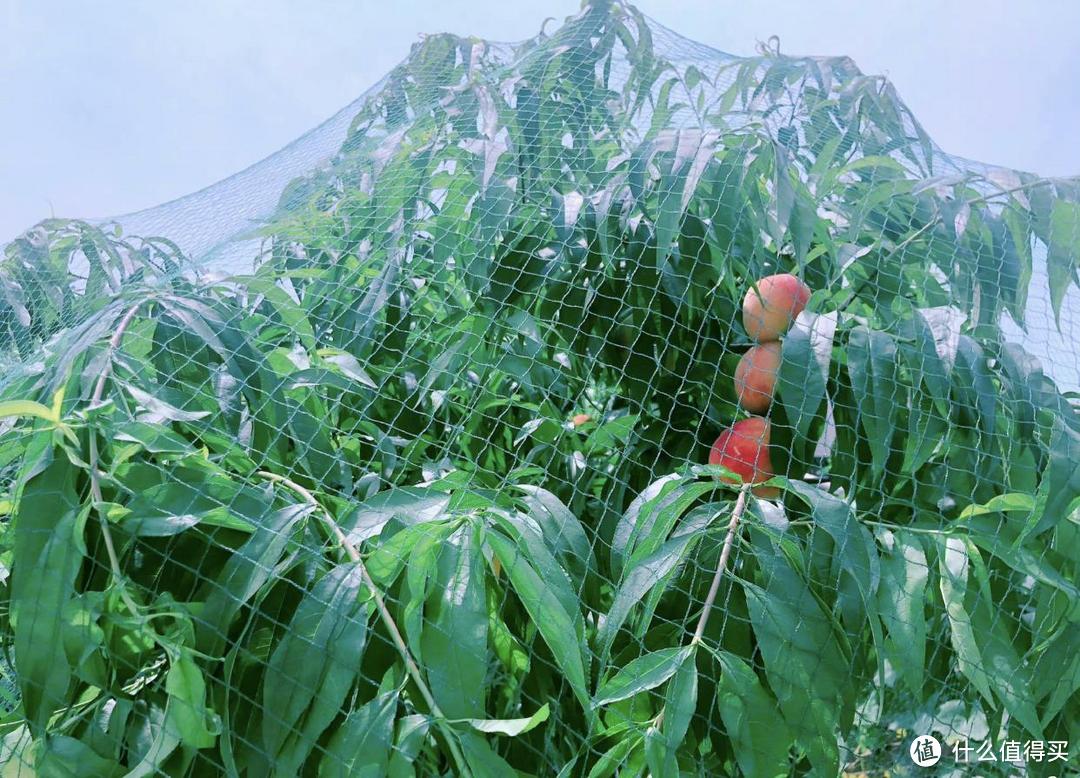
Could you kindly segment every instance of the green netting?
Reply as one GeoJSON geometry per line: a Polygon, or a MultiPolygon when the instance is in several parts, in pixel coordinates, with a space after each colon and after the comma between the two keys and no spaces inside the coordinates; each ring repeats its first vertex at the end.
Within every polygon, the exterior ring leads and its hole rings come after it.
{"type": "Polygon", "coordinates": [[[849,59],[726,55],[679,37],[622,3],[593,2],[559,28],[517,45],[432,35],[371,92],[281,153],[214,187],[152,210],[102,222],[46,220],[7,245],[0,269],[0,631],[3,776],[789,775],[1064,775],[1080,747],[1080,414],[1077,409],[1080,257],[1080,184],[967,162],[939,151],[885,80],[863,75],[849,59]],[[931,735],[945,753],[933,769],[916,768],[928,744],[931,735]]]}

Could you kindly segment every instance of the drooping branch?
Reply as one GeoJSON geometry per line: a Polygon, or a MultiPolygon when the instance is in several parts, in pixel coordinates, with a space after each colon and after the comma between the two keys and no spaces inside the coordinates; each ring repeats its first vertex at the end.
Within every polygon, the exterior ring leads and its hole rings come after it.
{"type": "Polygon", "coordinates": [[[309,490],[287,477],[267,471],[258,471],[256,475],[287,487],[315,508],[322,522],[351,560],[359,568],[364,584],[370,592],[377,611],[409,673],[433,715],[446,740],[459,773],[463,776],[471,775],[464,757],[459,748],[453,731],[447,726],[446,721],[407,645],[381,593],[366,568],[358,549],[347,537],[329,512],[309,490]]]}

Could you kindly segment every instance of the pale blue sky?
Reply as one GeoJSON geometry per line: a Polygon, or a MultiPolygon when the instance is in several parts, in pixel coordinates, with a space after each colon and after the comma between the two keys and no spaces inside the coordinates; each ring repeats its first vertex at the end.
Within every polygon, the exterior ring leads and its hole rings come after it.
{"type": "MultiPolygon", "coordinates": [[[[536,33],[546,16],[561,18],[578,10],[579,0],[398,0],[312,0],[308,2],[215,0],[103,0],[97,3],[51,0],[0,0],[0,243],[45,215],[103,217],[145,208],[208,185],[268,155],[347,104],[401,60],[421,32],[448,31],[499,40],[517,40],[536,33]]],[[[987,0],[865,2],[861,0],[678,1],[640,0],[640,8],[678,32],[734,54],[753,53],[755,42],[779,34],[785,53],[848,54],[867,72],[888,74],[937,142],[947,151],[983,161],[1054,175],[1080,174],[1080,3],[1066,0],[1023,3],[987,0]]]]}

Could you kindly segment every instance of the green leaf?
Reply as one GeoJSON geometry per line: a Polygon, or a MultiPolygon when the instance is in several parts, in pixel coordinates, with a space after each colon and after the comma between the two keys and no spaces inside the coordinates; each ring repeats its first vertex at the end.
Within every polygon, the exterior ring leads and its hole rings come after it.
{"type": "Polygon", "coordinates": [[[640,419],[639,415],[629,414],[605,422],[596,427],[590,434],[585,445],[585,453],[589,455],[597,452],[611,449],[616,450],[626,445],[640,419]]]}
{"type": "Polygon", "coordinates": [[[584,655],[580,612],[569,613],[551,587],[554,583],[550,577],[541,575],[529,560],[525,558],[514,543],[498,532],[488,532],[485,539],[499,559],[515,591],[554,657],[583,708],[590,711],[591,701],[586,686],[586,660],[584,655]]]}
{"type": "Polygon", "coordinates": [[[857,634],[864,620],[868,623],[877,651],[879,677],[884,684],[883,638],[879,621],[876,596],[880,579],[880,566],[876,544],[869,530],[856,520],[850,506],[822,489],[803,482],[791,481],[788,488],[799,495],[811,506],[815,528],[820,527],[831,536],[835,548],[834,559],[850,585],[845,587],[842,580],[837,597],[846,624],[851,631],[857,634]]]}
{"type": "Polygon", "coordinates": [[[313,506],[305,503],[291,505],[271,514],[256,528],[251,538],[230,557],[217,580],[213,582],[197,623],[198,645],[200,651],[216,657],[226,645],[231,623],[239,611],[275,574],[279,562],[298,526],[313,511],[313,506]]]}
{"type": "Polygon", "coordinates": [[[580,589],[576,587],[573,579],[563,565],[554,557],[543,537],[542,532],[534,522],[524,515],[516,512],[500,513],[495,515],[497,524],[503,528],[507,536],[515,538],[519,550],[543,578],[552,592],[559,600],[566,613],[574,615],[583,637],[583,620],[579,614],[583,606],[580,589]]]}
{"type": "Polygon", "coordinates": [[[189,650],[183,652],[172,660],[166,678],[166,691],[170,699],[167,711],[167,725],[175,732],[184,746],[197,749],[213,746],[220,727],[218,717],[207,707],[205,681],[189,650]]]}
{"type": "MultiPolygon", "coordinates": [[[[1061,664],[1047,664],[1048,672],[1053,680],[1051,691],[1043,706],[1042,722],[1046,727],[1056,717],[1080,689],[1080,655],[1074,650],[1080,635],[1080,628],[1073,625],[1070,631],[1066,631],[1058,640],[1064,649],[1063,653],[1069,657],[1065,662],[1063,669],[1061,664]]],[[[1042,665],[1041,660],[1033,669],[1034,674],[1038,673],[1042,665]]],[[[1053,655],[1049,651],[1039,659],[1048,658],[1053,659],[1053,655]]]]}
{"type": "Polygon", "coordinates": [[[419,754],[430,729],[430,719],[426,716],[415,714],[402,717],[397,724],[394,745],[391,753],[388,774],[393,778],[415,778],[415,771],[411,766],[419,754]]]}
{"type": "Polygon", "coordinates": [[[487,734],[501,734],[511,736],[516,736],[532,730],[548,719],[550,714],[549,705],[545,704],[530,717],[510,719],[465,719],[452,723],[463,723],[467,724],[476,731],[487,734]]]}
{"type": "Polygon", "coordinates": [[[773,144],[776,219],[772,237],[778,251],[782,245],[784,236],[788,231],[791,216],[795,201],[795,190],[789,170],[788,156],[784,148],[778,144],[773,144]]]}
{"type": "MultiPolygon", "coordinates": [[[[938,342],[929,320],[934,319],[938,324],[943,342],[953,336],[940,322],[948,320],[937,309],[921,310],[912,306],[899,326],[899,354],[911,376],[912,390],[910,394],[907,437],[901,471],[906,474],[919,470],[942,443],[949,428],[948,418],[951,412],[949,371],[938,349],[938,342]]],[[[955,346],[944,345],[943,349],[951,354],[950,360],[955,360],[955,346]]]]}
{"type": "Polygon", "coordinates": [[[619,741],[600,757],[589,772],[586,778],[607,778],[614,775],[618,769],[643,742],[643,737],[639,735],[631,735],[619,741]]]}
{"type": "Polygon", "coordinates": [[[1053,204],[1050,215],[1047,266],[1051,304],[1059,330],[1061,308],[1068,288],[1080,265],[1080,204],[1057,199],[1053,204]]]}
{"type": "Polygon", "coordinates": [[[306,389],[298,391],[302,401],[291,396],[284,399],[288,414],[288,432],[294,443],[297,460],[304,470],[317,484],[329,484],[336,487],[340,480],[343,464],[338,458],[335,444],[331,440],[326,423],[327,411],[319,397],[312,391],[306,389]]]}
{"type": "Polygon", "coordinates": [[[55,415],[54,410],[37,402],[25,400],[0,401],[0,419],[25,417],[36,418],[51,422],[58,422],[59,418],[55,415]]]}
{"type": "Polygon", "coordinates": [[[907,436],[905,442],[904,459],[900,469],[904,475],[913,473],[923,466],[944,443],[949,429],[949,422],[939,411],[937,405],[929,395],[917,387],[912,391],[909,412],[907,436]]]}
{"type": "Polygon", "coordinates": [[[420,634],[421,658],[434,696],[444,715],[452,719],[481,718],[486,707],[486,680],[488,664],[488,623],[483,560],[472,539],[470,526],[464,525],[438,547],[437,569],[433,577],[433,596],[425,609],[423,630],[420,634]]]}
{"type": "Polygon", "coordinates": [[[1005,230],[999,228],[994,235],[995,241],[1000,245],[999,252],[1009,260],[1011,266],[1015,267],[1015,279],[1008,285],[1007,290],[1014,293],[1008,295],[1009,312],[1020,326],[1025,325],[1028,296],[1032,274],[1033,261],[1029,220],[1029,213],[1011,202],[1003,211],[1002,218],[1005,230]],[[1007,247],[1003,245],[1007,240],[1011,244],[1007,247]]]}
{"type": "Polygon", "coordinates": [[[202,299],[172,295],[164,295],[156,299],[166,317],[179,323],[182,329],[193,334],[220,358],[228,373],[238,384],[252,413],[251,453],[259,460],[267,460],[271,463],[284,461],[287,438],[280,433],[285,428],[287,413],[284,408],[280,383],[267,368],[265,358],[261,358],[247,334],[231,317],[232,311],[222,303],[219,309],[202,299]]]}
{"type": "Polygon", "coordinates": [[[174,467],[167,482],[140,489],[125,506],[128,512],[119,519],[119,527],[137,536],[165,537],[177,534],[197,524],[220,527],[250,532],[262,521],[267,509],[267,498],[255,489],[225,476],[221,473],[186,467],[174,467]]]}
{"type": "Polygon", "coordinates": [[[789,490],[801,497],[811,508],[815,527],[820,527],[831,536],[836,545],[836,552],[841,568],[852,577],[868,603],[876,594],[880,578],[880,567],[876,545],[870,532],[856,520],[848,504],[822,489],[800,481],[788,481],[789,490]]]}
{"type": "Polygon", "coordinates": [[[921,695],[926,676],[925,661],[927,630],[925,611],[925,591],[929,572],[927,559],[917,535],[897,530],[891,533],[883,531],[884,547],[889,550],[881,558],[881,585],[878,590],[878,607],[888,633],[886,646],[891,662],[910,689],[917,695],[921,695]]]}
{"type": "Polygon", "coordinates": [[[959,538],[945,538],[940,543],[939,571],[940,575],[940,590],[951,627],[951,638],[960,671],[970,680],[977,690],[990,704],[994,703],[990,679],[983,665],[973,624],[965,604],[967,590],[969,562],[963,539],[959,538]]]}
{"type": "Polygon", "coordinates": [[[679,771],[676,753],[669,745],[667,740],[659,728],[654,725],[647,728],[644,740],[644,751],[645,761],[650,775],[677,775],[679,771]]]}
{"type": "Polygon", "coordinates": [[[387,589],[395,582],[408,561],[412,550],[427,543],[440,544],[454,529],[454,523],[449,521],[442,523],[434,523],[405,527],[385,540],[381,538],[371,542],[372,549],[366,562],[368,571],[374,582],[382,589],[387,589]]]}
{"type": "Polygon", "coordinates": [[[834,634],[832,624],[803,580],[789,565],[785,557],[777,552],[757,533],[753,533],[755,553],[766,582],[764,589],[748,582],[743,583],[750,617],[763,659],[767,677],[796,742],[804,748],[815,767],[824,774],[834,775],[840,766],[834,728],[844,726],[845,712],[852,696],[849,658],[844,655],[834,634]]]}
{"type": "Polygon", "coordinates": [[[63,457],[55,460],[22,486],[14,522],[14,545],[11,566],[11,619],[14,635],[14,658],[26,720],[36,737],[42,737],[53,714],[67,707],[71,668],[62,642],[63,619],[66,604],[74,594],[75,580],[82,563],[82,556],[72,540],[78,513],[78,497],[75,491],[75,468],[63,457]]]}
{"type": "Polygon", "coordinates": [[[782,344],[782,359],[777,381],[779,396],[785,407],[788,420],[794,425],[798,436],[805,439],[825,400],[834,333],[837,325],[837,314],[818,315],[802,311],[784,338],[782,344]]]}
{"type": "Polygon", "coordinates": [[[918,394],[924,385],[928,391],[941,415],[948,415],[950,408],[950,386],[949,369],[955,360],[956,345],[951,341],[958,330],[958,325],[952,325],[951,309],[919,309],[911,306],[899,327],[901,342],[899,348],[900,354],[912,376],[912,384],[918,394]],[[939,352],[939,348],[947,353],[948,363],[939,352]],[[932,328],[931,321],[938,327],[938,335],[932,328]]]}
{"type": "Polygon", "coordinates": [[[319,766],[319,778],[381,778],[387,774],[393,742],[394,714],[398,706],[399,694],[397,689],[379,693],[375,698],[349,713],[328,742],[319,766]]]}
{"type": "Polygon", "coordinates": [[[612,677],[601,684],[592,703],[594,707],[598,707],[627,699],[643,691],[655,688],[669,679],[693,652],[693,647],[688,646],[661,649],[644,655],[635,659],[622,668],[612,677]]]}
{"type": "Polygon", "coordinates": [[[357,544],[378,535],[390,520],[395,518],[407,525],[421,524],[441,518],[450,504],[450,495],[432,488],[415,487],[392,488],[376,494],[359,504],[344,517],[340,523],[350,541],[357,544]]]}
{"type": "Polygon", "coordinates": [[[319,580],[301,602],[267,663],[267,682],[263,687],[263,743],[268,756],[282,775],[296,775],[322,733],[338,714],[357,674],[367,637],[367,605],[357,600],[363,580],[361,563],[337,566],[319,580]]]}
{"type": "Polygon", "coordinates": [[[409,647],[415,656],[422,656],[422,646],[421,641],[424,625],[424,606],[432,588],[432,580],[438,571],[438,550],[454,526],[443,524],[433,526],[434,532],[421,534],[409,552],[405,578],[402,588],[401,598],[404,602],[402,613],[402,624],[409,647]]]}
{"type": "Polygon", "coordinates": [[[123,383],[124,387],[137,403],[148,412],[148,417],[158,423],[163,421],[180,422],[190,422],[199,420],[210,416],[209,411],[187,411],[176,407],[164,400],[130,383],[123,383]]]}
{"type": "Polygon", "coordinates": [[[772,778],[789,775],[789,751],[792,735],[778,709],[778,704],[762,685],[754,671],[740,658],[724,650],[715,654],[722,667],[722,673],[716,685],[716,700],[719,713],[732,744],[737,762],[745,775],[772,778]]]}
{"type": "Polygon", "coordinates": [[[1017,528],[1010,523],[1002,524],[997,518],[981,518],[975,516],[968,518],[969,540],[982,550],[992,555],[1023,576],[1027,576],[1067,595],[1075,601],[1080,601],[1080,588],[1058,570],[1063,566],[1060,556],[1051,548],[1040,548],[1037,552],[1019,542],[1024,536],[1027,527],[1017,528]]]}
{"type": "Polygon", "coordinates": [[[155,705],[149,705],[141,716],[136,712],[137,719],[129,726],[132,731],[138,732],[138,737],[132,737],[136,742],[129,745],[128,764],[133,764],[129,772],[125,773],[125,778],[144,778],[161,775],[161,766],[180,744],[180,735],[170,717],[168,709],[163,709],[155,705]]]}
{"type": "Polygon", "coordinates": [[[653,482],[635,497],[619,520],[615,530],[610,553],[612,570],[617,574],[621,573],[625,558],[632,550],[630,542],[642,515],[652,509],[654,501],[666,496],[682,482],[677,474],[669,474],[653,482]]]}
{"type": "Polygon", "coordinates": [[[1021,661],[1014,646],[1005,633],[1001,619],[995,617],[992,603],[988,601],[981,587],[967,588],[969,571],[974,564],[982,564],[977,548],[959,537],[939,538],[940,589],[950,626],[950,634],[959,669],[992,706],[997,695],[1011,715],[1035,737],[1043,739],[1043,732],[1031,693],[1032,687],[1029,667],[1021,661]]]}
{"type": "MultiPolygon", "coordinates": [[[[633,525],[629,530],[629,536],[626,541],[626,565],[631,566],[641,559],[652,554],[667,540],[670,533],[682,517],[701,497],[717,488],[715,481],[683,481],[670,489],[664,489],[654,498],[644,503],[639,512],[633,515],[633,525]]],[[[624,522],[631,514],[633,504],[623,518],[624,522]]]]}
{"type": "Polygon", "coordinates": [[[681,745],[688,731],[696,710],[698,694],[698,675],[695,651],[691,651],[677,669],[666,689],[664,705],[664,718],[662,724],[662,732],[666,740],[669,753],[673,754],[681,745]]]}
{"type": "Polygon", "coordinates": [[[515,487],[527,494],[523,501],[536,521],[551,552],[572,576],[579,588],[584,586],[586,576],[592,564],[592,549],[581,521],[552,492],[537,486],[522,484],[515,487]]]}
{"type": "Polygon", "coordinates": [[[817,211],[817,203],[814,197],[805,184],[800,181],[795,186],[795,200],[789,224],[793,248],[797,265],[801,271],[804,271],[816,229],[821,221],[817,211]]]}
{"type": "Polygon", "coordinates": [[[195,453],[195,447],[181,436],[164,426],[135,421],[129,421],[116,425],[113,429],[113,439],[118,441],[139,443],[148,453],[159,454],[189,455],[195,453]]]}
{"type": "Polygon", "coordinates": [[[141,518],[134,521],[124,521],[123,527],[138,537],[167,537],[179,534],[201,523],[220,526],[231,526],[232,528],[247,529],[247,525],[241,524],[237,527],[237,522],[231,521],[227,509],[221,508],[204,514],[191,514],[175,515],[141,518]]]}
{"type": "Polygon", "coordinates": [[[275,311],[289,331],[296,334],[304,348],[312,351],[316,345],[316,338],[309,319],[301,306],[297,304],[279,284],[278,280],[268,275],[237,276],[236,280],[248,291],[260,295],[274,307],[275,311]]]}
{"type": "Polygon", "coordinates": [[[512,677],[517,678],[528,673],[531,667],[530,654],[517,639],[503,620],[500,614],[503,602],[502,592],[496,587],[491,586],[487,588],[488,614],[488,626],[492,649],[499,660],[512,677]]]}
{"type": "Polygon", "coordinates": [[[513,767],[494,751],[485,739],[472,732],[464,732],[459,735],[465,758],[473,775],[477,778],[504,778],[504,776],[514,776],[516,772],[513,767]]]}
{"type": "MultiPolygon", "coordinates": [[[[658,188],[659,197],[656,211],[655,226],[656,234],[658,271],[662,271],[662,267],[667,264],[669,255],[679,232],[679,226],[682,219],[684,206],[682,198],[688,168],[681,159],[674,159],[670,167],[666,166],[662,173],[658,188]]],[[[676,144],[682,139],[676,137],[676,144]]]]}
{"type": "Polygon", "coordinates": [[[1032,516],[1036,523],[1025,530],[1027,535],[1037,535],[1065,520],[1080,494],[1080,433],[1057,416],[1052,422],[1053,428],[1048,448],[1049,460],[1043,472],[1039,490],[1047,495],[1041,514],[1032,516]]]}
{"type": "Polygon", "coordinates": [[[55,734],[44,741],[36,766],[35,778],[72,778],[72,776],[83,776],[92,775],[96,778],[117,778],[127,773],[115,760],[105,758],[98,754],[87,744],[70,736],[55,734]]]}
{"type": "Polygon", "coordinates": [[[1007,493],[993,497],[984,504],[971,504],[964,508],[958,516],[958,520],[989,513],[1002,512],[1019,512],[1030,513],[1035,507],[1035,495],[1024,493],[1007,493]]]}
{"type": "Polygon", "coordinates": [[[895,417],[898,406],[904,399],[902,392],[896,381],[896,345],[892,338],[886,333],[859,326],[851,331],[847,350],[848,368],[853,390],[858,403],[859,420],[867,436],[871,452],[874,477],[879,479],[885,471],[895,426],[895,417]]]}
{"type": "MultiPolygon", "coordinates": [[[[992,436],[995,431],[997,415],[997,399],[998,393],[982,347],[972,338],[966,335],[960,335],[958,342],[956,369],[958,395],[963,399],[963,403],[976,418],[980,429],[988,436],[992,436]]],[[[981,446],[982,451],[992,451],[988,441],[981,446]]]]}
{"type": "Polygon", "coordinates": [[[323,361],[335,366],[345,376],[370,389],[378,389],[378,386],[363,368],[354,355],[337,349],[320,349],[319,354],[323,361]]]}
{"type": "Polygon", "coordinates": [[[623,579],[615,593],[612,604],[605,618],[597,630],[596,641],[600,648],[601,656],[607,656],[618,633],[634,606],[658,585],[667,583],[668,576],[687,556],[701,536],[699,530],[708,525],[703,521],[689,531],[678,533],[665,543],[654,553],[638,561],[624,572],[623,579]]]}

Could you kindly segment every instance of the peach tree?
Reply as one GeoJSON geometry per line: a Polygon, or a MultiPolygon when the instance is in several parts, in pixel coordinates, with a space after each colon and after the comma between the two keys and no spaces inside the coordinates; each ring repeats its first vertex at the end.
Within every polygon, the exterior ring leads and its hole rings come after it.
{"type": "Polygon", "coordinates": [[[1080,260],[1080,183],[959,164],[939,151],[889,86],[842,59],[678,54],[678,42],[627,5],[595,1],[557,30],[511,48],[445,35],[427,37],[365,102],[334,158],[286,187],[274,216],[258,227],[251,271],[214,275],[166,238],[135,238],[109,226],[49,219],[7,245],[0,269],[0,341],[9,367],[0,386],[0,667],[12,685],[0,724],[2,761],[49,775],[822,775],[908,757],[897,733],[924,724],[944,733],[1080,742],[1080,618],[1077,569],[1080,425],[1074,394],[1062,391],[1001,322],[1024,324],[1032,277],[1044,271],[1054,314],[1070,313],[1080,260]],[[814,293],[783,338],[769,418],[770,497],[752,495],[725,467],[706,465],[714,437],[741,417],[733,374],[752,342],[738,313],[753,282],[775,272],[798,275],[814,293]]]}

